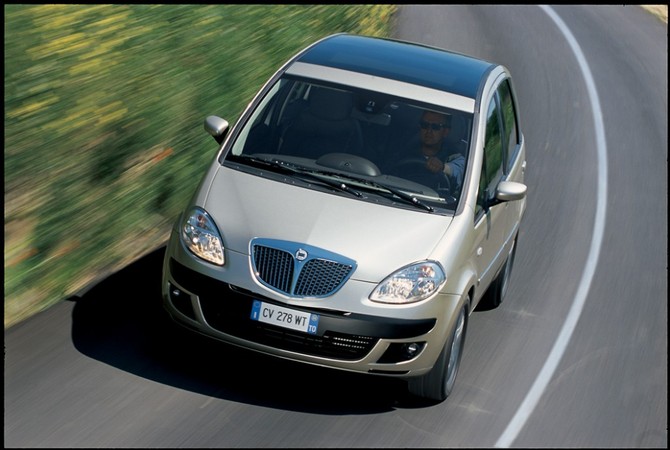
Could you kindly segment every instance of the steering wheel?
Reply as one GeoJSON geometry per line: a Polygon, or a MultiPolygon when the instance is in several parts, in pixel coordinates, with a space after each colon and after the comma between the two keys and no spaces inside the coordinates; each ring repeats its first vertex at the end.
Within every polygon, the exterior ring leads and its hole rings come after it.
{"type": "Polygon", "coordinates": [[[425,185],[432,187],[437,187],[437,191],[444,190],[451,192],[451,182],[448,176],[442,171],[435,173],[430,171],[426,166],[426,160],[422,157],[413,157],[404,159],[393,165],[393,173],[398,176],[425,185]]]}

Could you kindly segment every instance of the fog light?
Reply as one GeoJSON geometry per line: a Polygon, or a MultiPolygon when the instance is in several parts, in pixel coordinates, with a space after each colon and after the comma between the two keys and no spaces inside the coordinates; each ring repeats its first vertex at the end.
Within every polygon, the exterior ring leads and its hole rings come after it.
{"type": "Polygon", "coordinates": [[[408,344],[404,344],[403,346],[403,350],[408,357],[412,358],[417,355],[421,348],[420,344],[414,343],[410,343],[408,344]]]}
{"type": "Polygon", "coordinates": [[[377,362],[385,364],[393,364],[407,361],[416,357],[419,355],[425,346],[425,342],[415,342],[411,343],[394,343],[390,344],[387,350],[377,362]]]}
{"type": "Polygon", "coordinates": [[[188,292],[182,290],[175,286],[170,283],[168,286],[169,290],[169,297],[170,301],[176,310],[193,320],[197,320],[191,301],[191,297],[188,292]]]}

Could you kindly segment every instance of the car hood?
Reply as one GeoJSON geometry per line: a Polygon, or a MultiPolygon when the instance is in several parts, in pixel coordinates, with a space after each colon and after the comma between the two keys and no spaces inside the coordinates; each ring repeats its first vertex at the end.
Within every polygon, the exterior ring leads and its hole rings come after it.
{"type": "Polygon", "coordinates": [[[255,238],[263,238],[290,241],[320,248],[354,260],[358,266],[352,278],[377,283],[396,270],[411,263],[427,259],[451,223],[452,217],[416,210],[399,208],[363,201],[350,197],[332,194],[277,181],[224,167],[220,168],[212,179],[202,205],[213,218],[221,234],[226,250],[248,254],[250,241],[255,238]]]}

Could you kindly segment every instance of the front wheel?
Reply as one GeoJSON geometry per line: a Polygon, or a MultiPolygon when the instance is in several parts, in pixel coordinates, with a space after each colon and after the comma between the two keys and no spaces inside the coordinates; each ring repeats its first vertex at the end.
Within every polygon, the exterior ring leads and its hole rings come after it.
{"type": "Polygon", "coordinates": [[[412,378],[408,380],[408,389],[411,394],[426,400],[440,402],[445,400],[451,393],[453,389],[458,371],[464,346],[467,323],[466,301],[461,308],[452,331],[437,359],[436,363],[430,372],[420,377],[412,378]]]}

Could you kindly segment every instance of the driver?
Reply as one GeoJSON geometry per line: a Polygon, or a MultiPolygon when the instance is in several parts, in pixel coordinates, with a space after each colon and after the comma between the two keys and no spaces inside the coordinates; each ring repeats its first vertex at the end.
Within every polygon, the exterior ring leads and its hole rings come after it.
{"type": "Polygon", "coordinates": [[[454,149],[447,149],[444,141],[450,130],[452,116],[432,111],[425,111],[423,114],[419,123],[420,127],[419,133],[421,144],[420,153],[426,160],[426,166],[427,170],[433,173],[437,173],[442,172],[451,178],[455,184],[454,189],[460,189],[462,183],[465,164],[465,157],[459,152],[454,151],[454,149]]]}

